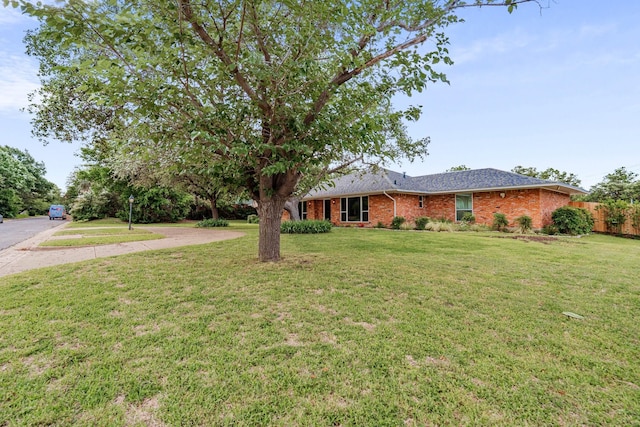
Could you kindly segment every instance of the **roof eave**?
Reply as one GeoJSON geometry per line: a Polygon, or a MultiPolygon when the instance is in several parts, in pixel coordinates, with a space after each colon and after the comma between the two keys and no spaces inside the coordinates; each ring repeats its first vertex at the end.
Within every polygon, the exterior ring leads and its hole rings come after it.
{"type": "Polygon", "coordinates": [[[334,198],[351,197],[388,193],[397,193],[430,195],[451,194],[459,193],[480,192],[502,191],[532,189],[544,189],[569,195],[580,194],[589,194],[586,190],[553,183],[555,184],[524,185],[522,186],[507,186],[493,187],[473,188],[438,191],[430,191],[408,190],[398,188],[378,189],[369,192],[349,193],[344,193],[321,196],[305,196],[301,200],[308,200],[334,198]]]}
{"type": "Polygon", "coordinates": [[[559,184],[554,183],[552,184],[524,185],[518,186],[508,186],[492,187],[472,188],[451,190],[435,191],[429,192],[424,194],[446,194],[457,193],[480,192],[500,191],[534,189],[546,189],[550,191],[558,192],[570,195],[575,194],[588,194],[588,192],[584,190],[559,184]]]}

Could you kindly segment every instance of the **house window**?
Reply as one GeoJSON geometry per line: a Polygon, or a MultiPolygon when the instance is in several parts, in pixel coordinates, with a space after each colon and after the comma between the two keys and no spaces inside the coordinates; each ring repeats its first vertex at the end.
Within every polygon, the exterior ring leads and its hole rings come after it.
{"type": "Polygon", "coordinates": [[[472,194],[456,194],[456,221],[461,221],[465,213],[470,212],[468,213],[473,213],[472,198],[472,194]]]}
{"type": "Polygon", "coordinates": [[[419,208],[423,208],[424,206],[424,196],[419,196],[419,208]]]}
{"type": "Polygon", "coordinates": [[[341,198],[341,222],[369,222],[368,196],[363,196],[361,197],[357,197],[341,198]]]}
{"type": "Polygon", "coordinates": [[[298,207],[300,218],[302,220],[306,220],[307,218],[307,202],[305,201],[301,202],[299,202],[298,207]]]}

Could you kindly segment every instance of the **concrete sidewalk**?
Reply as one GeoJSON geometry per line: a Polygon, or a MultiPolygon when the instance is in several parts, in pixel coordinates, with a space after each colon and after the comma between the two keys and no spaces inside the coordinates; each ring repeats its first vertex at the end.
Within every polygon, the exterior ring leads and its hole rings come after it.
{"type": "Polygon", "coordinates": [[[144,227],[144,229],[167,236],[161,239],[96,246],[87,246],[70,248],[48,247],[39,247],[40,243],[50,239],[54,233],[58,231],[66,224],[44,231],[33,237],[0,252],[0,277],[33,269],[88,260],[97,258],[114,256],[142,251],[202,244],[241,237],[245,233],[216,229],[211,229],[176,227],[144,227]]]}

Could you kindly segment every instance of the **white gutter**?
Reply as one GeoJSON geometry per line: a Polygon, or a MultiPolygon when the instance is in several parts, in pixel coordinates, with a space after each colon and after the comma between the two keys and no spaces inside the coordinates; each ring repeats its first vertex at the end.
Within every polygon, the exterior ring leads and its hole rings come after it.
{"type": "Polygon", "coordinates": [[[396,204],[396,200],[390,196],[390,195],[385,192],[387,191],[383,191],[383,194],[389,198],[393,201],[393,204],[394,218],[397,216],[396,204]]]}

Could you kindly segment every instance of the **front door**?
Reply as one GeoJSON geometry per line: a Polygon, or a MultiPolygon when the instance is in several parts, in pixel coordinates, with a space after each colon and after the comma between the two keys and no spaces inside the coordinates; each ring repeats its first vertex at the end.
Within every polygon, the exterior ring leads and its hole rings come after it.
{"type": "Polygon", "coordinates": [[[324,219],[330,221],[331,219],[331,201],[330,199],[326,199],[325,201],[324,199],[324,219]]]}

